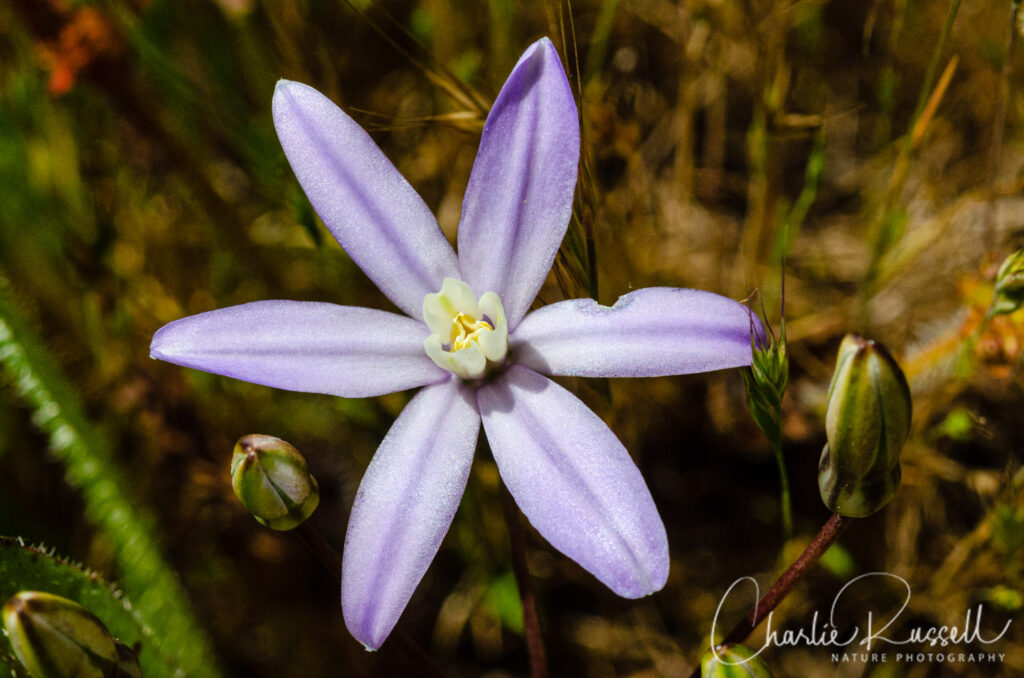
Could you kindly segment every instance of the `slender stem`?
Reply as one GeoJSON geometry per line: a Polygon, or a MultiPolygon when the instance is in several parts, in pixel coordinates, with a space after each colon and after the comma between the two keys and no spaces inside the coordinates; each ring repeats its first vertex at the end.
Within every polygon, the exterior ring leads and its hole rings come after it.
{"type": "Polygon", "coordinates": [[[1001,160],[1003,139],[1007,115],[1010,84],[1009,78],[1016,39],[1018,18],[1021,5],[1019,0],[1012,0],[1010,11],[1010,24],[1005,44],[997,91],[997,101],[990,142],[988,164],[988,170],[990,186],[984,219],[984,247],[989,250],[994,247],[995,194],[1001,160]]]}
{"type": "Polygon", "coordinates": [[[805,550],[781,576],[763,597],[733,629],[723,640],[724,644],[742,642],[782,600],[794,586],[820,558],[829,547],[838,539],[848,526],[850,521],[837,514],[833,514],[805,550]]]}
{"type": "Polygon", "coordinates": [[[969,378],[974,369],[975,358],[974,353],[979,340],[991,321],[996,315],[995,309],[996,297],[992,302],[987,310],[986,314],[976,327],[960,345],[956,357],[955,365],[958,377],[964,380],[969,378]]]}
{"type": "Polygon", "coordinates": [[[294,530],[316,559],[333,578],[340,581],[341,573],[341,558],[328,543],[321,533],[307,521],[294,530]]]}
{"type": "MultiPolygon", "coordinates": [[[[880,274],[882,259],[892,246],[896,228],[893,223],[896,205],[905,185],[911,159],[916,143],[920,138],[917,133],[924,114],[931,98],[942,93],[933,89],[942,55],[958,14],[962,0],[953,0],[947,13],[944,24],[933,50],[912,116],[895,160],[891,177],[873,226],[871,258],[861,288],[857,324],[863,328],[868,322],[871,300],[875,293],[876,280],[880,274]]],[[[940,80],[939,90],[943,87],[940,80]]]]}
{"type": "MultiPolygon", "coordinates": [[[[772,449],[778,469],[780,480],[780,495],[783,549],[792,537],[793,531],[792,518],[791,495],[786,464],[783,454],[781,436],[781,431],[772,441],[772,449]]],[[[776,420],[781,422],[781,408],[776,406],[776,420]]]]}
{"type": "Polygon", "coordinates": [[[953,0],[949,10],[938,40],[935,45],[933,51],[919,95],[911,121],[910,128],[911,130],[924,110],[931,92],[935,79],[943,50],[950,34],[959,10],[962,0],[953,0]]]}
{"type": "Polygon", "coordinates": [[[518,508],[509,492],[502,486],[501,499],[509,531],[512,554],[513,569],[521,601],[525,639],[529,658],[531,678],[546,678],[548,674],[545,651],[535,601],[530,584],[526,553],[526,545],[525,532],[522,525],[518,508]]]}
{"type": "MultiPolygon", "coordinates": [[[[833,514],[805,550],[776,581],[768,591],[723,640],[721,644],[735,644],[744,641],[747,637],[782,600],[796,584],[820,558],[829,547],[834,544],[852,521],[837,514],[833,514]]],[[[690,678],[700,678],[700,665],[698,664],[690,678]]]]}
{"type": "MultiPolygon", "coordinates": [[[[341,558],[329,544],[320,531],[306,521],[294,530],[308,549],[335,581],[340,581],[341,573],[341,558]]],[[[421,675],[431,678],[444,678],[444,674],[425,650],[408,634],[400,628],[395,628],[391,636],[404,651],[411,661],[417,665],[421,675]]]]}

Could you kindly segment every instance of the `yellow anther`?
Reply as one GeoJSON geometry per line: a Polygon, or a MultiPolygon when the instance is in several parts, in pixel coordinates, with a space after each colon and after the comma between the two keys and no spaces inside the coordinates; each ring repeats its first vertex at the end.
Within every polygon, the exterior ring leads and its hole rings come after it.
{"type": "Polygon", "coordinates": [[[439,292],[425,295],[423,308],[424,320],[432,333],[423,343],[428,356],[438,365],[465,379],[477,379],[505,360],[508,342],[508,326],[500,301],[494,292],[486,292],[478,300],[467,284],[452,278],[445,278],[439,292]]]}
{"type": "Polygon", "coordinates": [[[452,326],[450,334],[451,351],[460,350],[477,341],[483,331],[494,331],[492,325],[483,319],[479,320],[470,315],[458,311],[452,319],[452,326]]]}

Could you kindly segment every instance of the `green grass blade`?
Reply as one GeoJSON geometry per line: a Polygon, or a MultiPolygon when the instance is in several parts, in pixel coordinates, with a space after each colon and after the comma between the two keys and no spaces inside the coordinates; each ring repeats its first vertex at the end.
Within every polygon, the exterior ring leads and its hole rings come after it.
{"type": "Polygon", "coordinates": [[[86,517],[106,534],[113,545],[120,568],[122,585],[133,600],[142,619],[151,627],[162,649],[181,665],[181,675],[212,678],[219,675],[212,660],[210,643],[190,610],[186,596],[176,576],[162,557],[152,522],[141,515],[123,490],[129,485],[116,465],[106,444],[96,434],[84,415],[73,391],[40,341],[21,319],[0,287],[0,364],[11,377],[17,391],[33,411],[33,421],[49,438],[52,453],[65,465],[68,482],[81,492],[86,505],[86,517]]]}
{"type": "MultiPolygon", "coordinates": [[[[160,678],[178,675],[183,671],[162,650],[152,628],[142,622],[133,606],[120,591],[80,565],[56,556],[51,552],[41,548],[24,546],[19,540],[0,537],[0,604],[21,591],[43,591],[59,595],[79,603],[101,620],[113,636],[136,651],[145,676],[149,678],[160,678]]],[[[7,640],[0,635],[0,669],[10,668],[16,676],[26,675],[13,657],[7,640]]]]}

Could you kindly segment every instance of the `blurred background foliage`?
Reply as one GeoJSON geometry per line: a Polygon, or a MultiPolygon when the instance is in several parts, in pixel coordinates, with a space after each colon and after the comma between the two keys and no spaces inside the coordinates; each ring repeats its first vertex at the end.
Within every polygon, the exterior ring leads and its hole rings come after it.
{"type": "MultiPolygon", "coordinates": [[[[1021,581],[1024,569],[1024,499],[1021,356],[1024,318],[1012,313],[981,327],[999,260],[1024,242],[1024,72],[1011,0],[689,0],[401,1],[0,0],[0,533],[47,545],[118,582],[166,645],[183,649],[179,665],[188,675],[303,676],[416,675],[422,667],[407,644],[393,640],[370,655],[344,631],[335,582],[293,536],[261,528],[233,498],[228,470],[234,440],[257,430],[286,439],[304,451],[323,496],[313,522],[338,549],[361,474],[408,393],[361,401],[282,392],[151,361],[147,345],[156,328],[181,316],[257,299],[284,298],[386,307],[388,303],[323,229],[291,174],[272,128],[269,103],[277,78],[300,80],[321,89],[363,124],[428,203],[452,238],[486,108],[524,47],[546,34],[560,47],[580,103],[585,153],[574,222],[542,301],[589,294],[608,304],[632,288],[663,284],[711,289],[779,315],[783,255],[791,379],[782,419],[797,538],[780,544],[778,483],[771,451],[746,412],[737,373],[592,384],[566,380],[614,429],[641,467],[668,528],[673,567],[666,590],[644,601],[622,601],[532,533],[529,557],[553,676],[679,676],[700,657],[719,598],[736,577],[755,574],[765,585],[827,518],[816,484],[825,394],[838,341],[849,330],[886,342],[905,367],[915,400],[914,433],[903,455],[904,486],[888,509],[858,523],[776,613],[775,628],[803,626],[853,574],[885,569],[909,580],[915,596],[895,627],[962,623],[965,609],[984,601],[988,636],[1013,617],[1003,665],[834,663],[822,648],[774,648],[764,654],[777,676],[1019,675],[1024,669],[1021,581]]],[[[496,467],[480,457],[451,532],[399,625],[449,675],[524,675],[527,666],[496,467]]],[[[863,593],[865,609],[892,611],[898,591],[881,586],[863,593]]],[[[750,601],[736,599],[723,610],[730,626],[750,601]]]]}

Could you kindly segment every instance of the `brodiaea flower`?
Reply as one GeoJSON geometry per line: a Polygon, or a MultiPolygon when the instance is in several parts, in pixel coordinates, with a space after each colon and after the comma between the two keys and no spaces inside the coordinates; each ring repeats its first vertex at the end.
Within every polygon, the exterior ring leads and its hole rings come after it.
{"type": "Polygon", "coordinates": [[[279,388],[352,397],[372,396],[422,386],[383,440],[362,481],[351,513],[343,556],[342,604],[347,627],[367,648],[378,648],[389,634],[440,545],[464,491],[481,421],[503,480],[530,522],[548,541],[620,595],[633,599],[659,590],[666,581],[669,561],[666,533],[646,485],[624,447],[598,416],[548,376],[636,377],[693,373],[750,364],[752,318],[745,307],[729,299],[697,290],[655,288],[633,291],[608,308],[589,300],[569,300],[526,314],[551,266],[570,218],[579,154],[577,110],[556,50],[545,38],[525,51],[488,115],[464,200],[456,256],[425,204],[361,128],[329,100],[309,86],[281,80],[272,101],[275,125],[289,162],[320,217],[356,263],[408,317],[384,311],[310,302],[262,301],[209,312],[170,323],[153,336],[152,356],[174,363],[279,388]]]}

